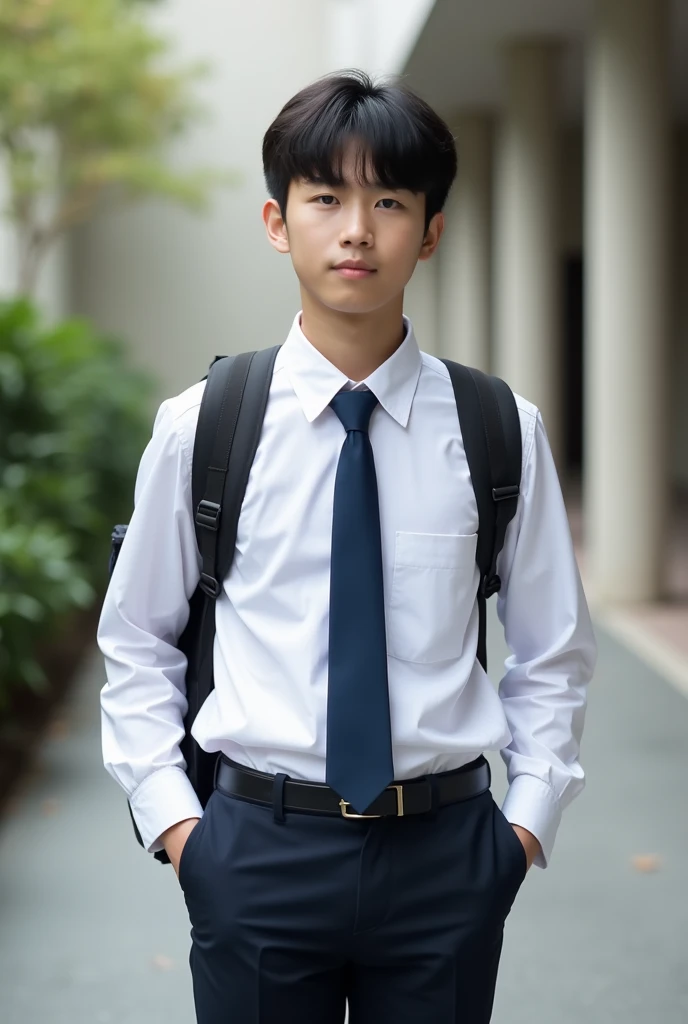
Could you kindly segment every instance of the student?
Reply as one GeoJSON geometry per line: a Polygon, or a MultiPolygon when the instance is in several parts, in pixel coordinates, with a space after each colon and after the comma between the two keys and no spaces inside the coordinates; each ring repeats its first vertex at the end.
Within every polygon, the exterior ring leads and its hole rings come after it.
{"type": "Polygon", "coordinates": [[[485,1024],[491,1015],[505,919],[530,866],[548,867],[562,811],[584,787],[578,749],[596,650],[554,463],[538,409],[517,396],[523,450],[521,494],[497,567],[503,582],[497,608],[512,653],[497,693],[477,659],[476,546],[478,516],[447,368],[421,349],[403,309],[404,290],[418,262],[434,255],[444,229],[443,206],[456,173],[456,151],[449,127],[413,92],[354,71],[325,76],[288,101],[265,135],[262,154],[269,197],[262,210],[268,239],[278,252],[290,255],[300,286],[302,306],[276,359],[263,428],[241,511],[234,564],[216,606],[215,687],[196,719],[192,734],[205,751],[222,753],[218,783],[204,811],[188,779],[179,747],[185,710],[185,658],[176,647],[201,570],[191,504],[191,458],[203,382],[162,403],[138,471],[133,518],[104,603],[98,634],[108,674],[101,694],[104,766],[126,791],[146,849],[166,850],[180,879],[192,926],[191,969],[199,1024],[332,1024],[343,1021],[347,998],[351,1024],[485,1024]],[[508,773],[509,791],[501,811],[491,796],[485,750],[501,751],[508,773]],[[285,799],[285,777],[301,781],[299,807],[285,799]],[[356,816],[382,806],[383,817],[356,816]]]}

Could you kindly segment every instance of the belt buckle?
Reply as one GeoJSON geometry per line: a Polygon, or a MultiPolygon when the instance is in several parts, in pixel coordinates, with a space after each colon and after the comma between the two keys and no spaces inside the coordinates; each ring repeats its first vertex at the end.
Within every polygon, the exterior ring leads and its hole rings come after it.
{"type": "MultiPolygon", "coordinates": [[[[342,799],[340,799],[339,804],[342,816],[348,819],[375,819],[383,817],[379,814],[360,814],[347,812],[350,803],[342,799]]],[[[397,795],[397,816],[400,817],[404,816],[403,788],[401,784],[394,784],[385,788],[395,790],[397,795]]]]}

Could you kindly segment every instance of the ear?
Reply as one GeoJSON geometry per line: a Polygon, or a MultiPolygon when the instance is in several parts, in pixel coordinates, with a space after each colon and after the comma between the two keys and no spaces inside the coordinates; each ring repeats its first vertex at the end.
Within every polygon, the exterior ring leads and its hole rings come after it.
{"type": "Polygon", "coordinates": [[[288,235],[285,221],[277,201],[271,198],[264,205],[262,211],[262,217],[265,225],[268,238],[272,246],[280,253],[288,253],[290,249],[288,235]]]}
{"type": "Polygon", "coordinates": [[[418,259],[422,261],[427,260],[431,257],[437,248],[445,226],[445,221],[443,213],[439,212],[433,216],[422,244],[418,259]]]}

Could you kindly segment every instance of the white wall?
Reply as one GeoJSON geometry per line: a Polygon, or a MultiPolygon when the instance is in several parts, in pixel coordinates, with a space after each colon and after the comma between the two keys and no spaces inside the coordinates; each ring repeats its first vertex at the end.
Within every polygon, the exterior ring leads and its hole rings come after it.
{"type": "Polygon", "coordinates": [[[327,0],[329,24],[330,59],[334,67],[360,67],[376,75],[396,74],[400,72],[416,42],[436,0],[327,0]]]}
{"type": "Polygon", "coordinates": [[[370,72],[376,42],[374,38],[366,28],[370,0],[326,0],[326,30],[329,62],[332,68],[360,68],[370,72]]]}
{"type": "Polygon", "coordinates": [[[292,94],[327,70],[326,7],[320,0],[299,0],[298,5],[276,0],[247,4],[239,0],[171,0],[155,11],[155,19],[175,40],[181,58],[210,60],[215,70],[200,91],[213,113],[172,154],[178,166],[210,165],[237,169],[243,178],[240,186],[218,193],[209,215],[198,217],[161,202],[147,202],[116,213],[104,214],[75,233],[72,257],[72,307],[130,340],[136,361],[159,372],[159,399],[178,392],[203,376],[213,355],[283,342],[299,302],[299,291],[289,257],[277,254],[268,243],[259,213],[266,197],[262,174],[261,143],[266,128],[292,94]]]}
{"type": "Polygon", "coordinates": [[[370,59],[373,70],[385,73],[396,73],[401,71],[416,43],[433,7],[437,0],[368,0],[364,0],[367,16],[364,25],[373,45],[370,59]]]}

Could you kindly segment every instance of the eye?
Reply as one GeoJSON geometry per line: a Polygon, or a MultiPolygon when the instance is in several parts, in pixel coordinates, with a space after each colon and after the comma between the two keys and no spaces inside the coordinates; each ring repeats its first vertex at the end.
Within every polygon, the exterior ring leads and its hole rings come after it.
{"type": "MultiPolygon", "coordinates": [[[[395,203],[397,207],[401,207],[401,204],[397,200],[389,198],[383,198],[378,202],[385,203],[395,203]]],[[[395,207],[385,206],[384,209],[392,209],[395,207]]]]}
{"type": "Polygon", "coordinates": [[[324,202],[320,205],[331,206],[337,201],[335,196],[329,194],[318,196],[314,198],[313,202],[318,203],[322,200],[324,201],[327,200],[328,202],[324,202]],[[333,202],[329,202],[331,200],[333,202]]]}

